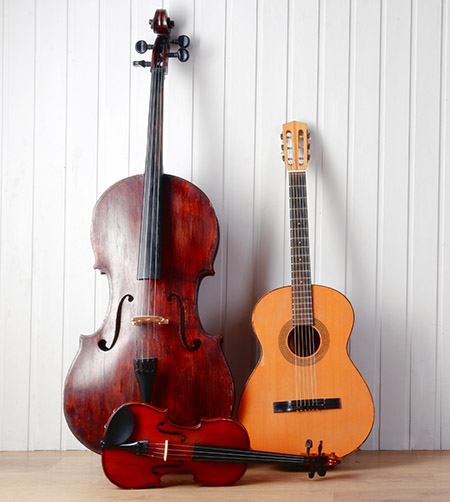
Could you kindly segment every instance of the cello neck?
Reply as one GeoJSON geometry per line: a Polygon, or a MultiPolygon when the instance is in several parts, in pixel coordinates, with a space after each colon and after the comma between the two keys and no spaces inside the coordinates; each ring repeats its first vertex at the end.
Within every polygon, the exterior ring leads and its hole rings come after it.
{"type": "Polygon", "coordinates": [[[162,159],[163,131],[163,96],[165,68],[157,66],[152,68],[147,137],[147,145],[144,180],[144,191],[142,211],[140,240],[137,279],[159,279],[161,274],[160,227],[160,195],[161,177],[163,173],[162,159]]]}

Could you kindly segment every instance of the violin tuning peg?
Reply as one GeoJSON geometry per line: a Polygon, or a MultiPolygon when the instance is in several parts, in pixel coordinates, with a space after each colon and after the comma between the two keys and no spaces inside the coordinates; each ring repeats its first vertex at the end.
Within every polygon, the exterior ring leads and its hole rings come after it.
{"type": "Polygon", "coordinates": [[[153,49],[153,45],[149,44],[148,44],[143,40],[139,40],[135,45],[135,49],[138,53],[143,54],[147,51],[153,49]]]}
{"type": "Polygon", "coordinates": [[[322,454],[323,446],[323,442],[324,441],[320,440],[318,448],[318,455],[321,455],[322,454]]]}
{"type": "Polygon", "coordinates": [[[140,66],[144,68],[147,67],[151,66],[151,62],[147,62],[147,61],[142,60],[140,61],[133,61],[133,66],[138,67],[136,66],[140,66]]]}
{"type": "Polygon", "coordinates": [[[312,469],[308,472],[308,476],[310,479],[314,478],[315,472],[315,471],[316,470],[312,469]]]}
{"type": "Polygon", "coordinates": [[[313,445],[313,443],[311,439],[308,439],[305,443],[306,450],[306,454],[309,455],[310,455],[310,451],[313,445]]]}

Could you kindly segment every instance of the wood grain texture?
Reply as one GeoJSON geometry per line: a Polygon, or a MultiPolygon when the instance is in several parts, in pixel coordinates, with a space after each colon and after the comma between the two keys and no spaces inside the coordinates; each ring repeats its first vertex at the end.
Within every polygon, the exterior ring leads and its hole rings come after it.
{"type": "Polygon", "coordinates": [[[87,500],[94,502],[107,500],[111,501],[152,499],[193,501],[230,500],[253,500],[278,501],[283,499],[302,500],[316,499],[325,502],[368,502],[425,500],[433,502],[442,502],[448,499],[450,488],[450,476],[448,468],[450,452],[359,451],[345,458],[337,468],[327,473],[326,477],[309,480],[305,473],[289,472],[270,466],[250,466],[240,482],[228,487],[210,487],[194,485],[190,475],[168,475],[163,478],[162,487],[157,489],[124,491],[111,484],[102,473],[100,458],[90,452],[6,452],[0,453],[0,496],[4,501],[21,500],[32,500],[36,502],[52,500],[65,500],[72,502],[87,500]]]}
{"type": "MultiPolygon", "coordinates": [[[[283,328],[292,318],[291,287],[279,288],[266,295],[258,302],[253,315],[253,326],[262,348],[262,355],[258,365],[246,385],[239,405],[238,418],[249,432],[252,448],[291,453],[300,452],[309,438],[317,446],[322,439],[325,450],[343,456],[358,448],[367,437],[372,427],[374,415],[372,399],[366,384],[348,356],[346,347],[353,323],[353,311],[347,299],[335,290],[321,286],[312,286],[314,323],[322,339],[316,357],[303,358],[297,363],[287,360],[283,353],[286,349],[288,332],[283,333],[283,328]],[[341,408],[324,410],[277,413],[273,412],[273,402],[316,398],[341,398],[341,408]],[[321,346],[325,346],[324,355],[320,357],[321,346]]],[[[292,351],[287,350],[288,354],[293,355],[292,351]]]]}
{"type": "Polygon", "coordinates": [[[139,401],[140,397],[132,359],[138,357],[156,357],[158,362],[151,403],[162,408],[168,408],[171,419],[177,424],[196,425],[202,417],[230,416],[234,402],[233,381],[221,350],[222,336],[206,334],[198,320],[197,303],[198,287],[203,276],[213,273],[213,263],[218,243],[218,226],[214,211],[208,199],[197,187],[180,178],[164,175],[161,184],[161,278],[157,281],[140,281],[136,280],[143,188],[143,176],[133,176],[115,184],[99,199],[94,212],[92,228],[92,242],[96,259],[94,267],[107,275],[111,289],[109,309],[101,328],[93,335],[81,337],[79,350],[67,375],[64,392],[64,412],[71,430],[80,441],[92,450],[99,452],[105,424],[115,408],[126,402],[139,401]],[[169,320],[169,324],[133,326],[130,321],[133,316],[146,315],[148,306],[158,308],[157,314],[169,320]],[[105,342],[108,350],[101,349],[100,344],[105,342]],[[141,340],[143,344],[143,355],[140,350],[141,340]],[[121,318],[118,325],[119,309],[121,318]]]}

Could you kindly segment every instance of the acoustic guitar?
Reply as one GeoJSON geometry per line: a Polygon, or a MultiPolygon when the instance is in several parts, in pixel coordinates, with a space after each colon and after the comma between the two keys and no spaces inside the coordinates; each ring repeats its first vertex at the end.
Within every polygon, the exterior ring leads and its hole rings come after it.
{"type": "Polygon", "coordinates": [[[306,186],[306,170],[309,158],[309,134],[305,123],[291,122],[283,126],[283,157],[288,171],[289,185],[290,221],[291,285],[274,290],[263,296],[255,306],[252,317],[253,329],[261,345],[262,352],[258,363],[245,387],[238,410],[238,418],[248,431],[252,448],[289,453],[296,453],[309,437],[314,442],[322,440],[327,449],[342,457],[357,449],[366,439],[372,428],[374,417],[373,401],[367,385],[351,360],[347,351],[347,345],[354,321],[353,309],[346,297],[332,288],[311,284],[310,254],[306,186]]]}

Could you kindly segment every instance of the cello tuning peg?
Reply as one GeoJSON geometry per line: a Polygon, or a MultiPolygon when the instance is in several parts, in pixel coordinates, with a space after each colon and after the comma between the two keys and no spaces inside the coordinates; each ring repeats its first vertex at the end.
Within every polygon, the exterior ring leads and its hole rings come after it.
{"type": "Polygon", "coordinates": [[[186,62],[189,58],[189,51],[188,51],[184,48],[179,48],[177,52],[169,53],[166,55],[169,57],[176,57],[182,62],[186,62]]]}
{"type": "Polygon", "coordinates": [[[177,39],[171,40],[170,44],[175,44],[182,48],[187,48],[190,44],[190,39],[188,36],[184,35],[180,35],[177,39]]]}
{"type": "Polygon", "coordinates": [[[150,44],[148,44],[143,40],[139,40],[135,45],[135,49],[138,53],[143,54],[147,51],[150,50],[152,50],[154,46],[150,44]]]}
{"type": "Polygon", "coordinates": [[[142,60],[140,61],[133,61],[133,66],[138,67],[136,66],[140,66],[144,68],[147,67],[151,66],[151,62],[146,61],[142,60]]]}

